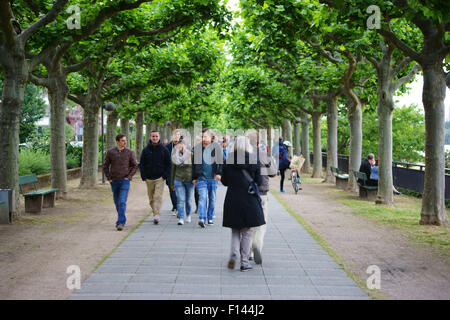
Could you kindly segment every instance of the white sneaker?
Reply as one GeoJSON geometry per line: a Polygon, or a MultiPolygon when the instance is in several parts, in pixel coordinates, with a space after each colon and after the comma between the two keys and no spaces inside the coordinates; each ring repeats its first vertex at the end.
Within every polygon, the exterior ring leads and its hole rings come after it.
{"type": "Polygon", "coordinates": [[[186,223],[191,223],[191,216],[190,215],[186,217],[186,223]]]}
{"type": "Polygon", "coordinates": [[[183,225],[184,224],[184,220],[183,219],[179,219],[178,221],[178,225],[183,225]]]}

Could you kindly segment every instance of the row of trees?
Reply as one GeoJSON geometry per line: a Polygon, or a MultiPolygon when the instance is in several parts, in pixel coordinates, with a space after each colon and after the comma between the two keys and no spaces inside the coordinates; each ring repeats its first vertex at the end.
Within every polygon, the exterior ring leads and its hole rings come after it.
{"type": "MultiPolygon", "coordinates": [[[[362,138],[363,114],[376,114],[380,169],[378,203],[392,204],[392,127],[395,92],[404,92],[406,84],[420,71],[424,77],[423,103],[425,108],[426,143],[426,173],[421,224],[447,224],[444,203],[444,130],[445,60],[450,51],[448,5],[432,1],[426,6],[418,1],[373,1],[380,15],[371,16],[364,1],[241,0],[241,23],[235,25],[231,34],[227,30],[230,26],[230,12],[216,0],[166,0],[162,1],[138,0],[98,1],[68,0],[18,1],[1,1],[0,8],[0,60],[3,89],[0,110],[0,188],[17,188],[18,123],[26,85],[31,82],[48,90],[51,109],[51,160],[52,186],[60,188],[62,197],[67,197],[64,120],[67,98],[82,106],[84,113],[82,176],[81,187],[95,187],[97,183],[97,166],[98,116],[101,106],[108,100],[120,107],[107,115],[107,146],[113,146],[117,123],[120,118],[121,132],[127,133],[130,118],[136,121],[136,153],[140,152],[143,144],[142,127],[147,124],[147,131],[158,128],[191,127],[195,121],[202,121],[204,126],[245,129],[283,127],[283,137],[293,141],[295,153],[309,154],[309,128],[312,123],[313,150],[316,155],[321,153],[322,118],[327,116],[327,181],[334,181],[329,166],[337,166],[338,142],[347,131],[350,159],[349,189],[355,190],[357,185],[351,172],[358,170],[362,156],[362,138]],[[73,4],[81,11],[79,29],[69,22],[77,17],[66,11],[73,4]],[[348,129],[339,127],[343,117],[347,118],[348,129]],[[233,56],[228,62],[226,54],[233,56]]],[[[321,157],[314,157],[313,177],[322,175],[321,157]]],[[[308,160],[304,169],[309,170],[308,160]]]]}
{"type": "MultiPolygon", "coordinates": [[[[405,92],[405,85],[420,71],[424,77],[423,100],[425,115],[425,186],[420,224],[447,224],[445,205],[444,123],[445,69],[449,70],[450,34],[449,5],[431,1],[425,5],[418,1],[372,1],[379,15],[367,13],[368,5],[363,1],[269,1],[247,0],[241,2],[243,23],[234,33],[233,51],[235,59],[228,82],[236,94],[229,90],[230,95],[227,99],[228,112],[234,119],[251,119],[251,124],[261,127],[280,126],[288,128],[291,122],[294,127],[294,146],[302,145],[303,154],[310,154],[307,139],[300,139],[299,128],[303,126],[303,133],[311,121],[313,128],[313,154],[321,154],[321,117],[327,116],[327,181],[333,181],[329,166],[337,166],[338,114],[347,115],[350,134],[349,148],[350,154],[349,190],[355,190],[357,185],[352,172],[359,169],[362,156],[362,121],[363,109],[377,111],[378,156],[380,165],[379,185],[377,203],[393,204],[392,183],[392,128],[395,92],[405,92]]],[[[322,164],[319,157],[314,157],[313,176],[320,176],[322,164]]]]}

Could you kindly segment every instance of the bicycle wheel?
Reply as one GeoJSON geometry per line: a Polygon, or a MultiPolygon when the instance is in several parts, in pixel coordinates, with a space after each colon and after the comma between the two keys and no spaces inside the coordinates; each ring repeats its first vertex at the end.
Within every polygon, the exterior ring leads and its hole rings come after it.
{"type": "Polygon", "coordinates": [[[297,181],[296,177],[292,177],[292,183],[295,193],[296,195],[298,191],[298,179],[297,181]]]}

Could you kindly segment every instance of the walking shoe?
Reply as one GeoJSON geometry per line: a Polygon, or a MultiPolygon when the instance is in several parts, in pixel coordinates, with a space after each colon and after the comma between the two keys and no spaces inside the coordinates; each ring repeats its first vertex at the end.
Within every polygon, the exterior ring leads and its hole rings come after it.
{"type": "Polygon", "coordinates": [[[184,220],[183,219],[179,219],[178,221],[178,225],[183,225],[184,224],[184,220]]]}
{"type": "Polygon", "coordinates": [[[154,220],[153,221],[155,225],[159,223],[159,218],[154,218],[154,220]]]}
{"type": "Polygon", "coordinates": [[[210,225],[214,225],[214,224],[213,220],[208,220],[207,224],[210,225]]]}
{"type": "Polygon", "coordinates": [[[189,215],[190,216],[186,216],[186,221],[185,219],[186,223],[190,223],[191,221],[191,216],[189,215]]]}
{"type": "Polygon", "coordinates": [[[118,231],[122,231],[124,227],[124,225],[120,224],[119,223],[116,227],[118,231]]]}
{"type": "Polygon", "coordinates": [[[253,248],[253,250],[254,260],[256,264],[261,264],[262,262],[261,250],[258,248],[257,247],[253,248]]]}
{"type": "Polygon", "coordinates": [[[280,193],[285,193],[285,191],[284,190],[280,190],[280,193]]]}
{"type": "Polygon", "coordinates": [[[172,208],[171,212],[172,210],[172,215],[175,216],[177,216],[178,215],[177,210],[176,208],[172,208]]]}
{"type": "Polygon", "coordinates": [[[244,272],[252,270],[254,268],[250,265],[243,265],[240,267],[240,271],[244,272]]]}
{"type": "Polygon", "coordinates": [[[199,224],[200,227],[205,228],[205,225],[203,220],[199,220],[198,224],[199,224]]]}
{"type": "Polygon", "coordinates": [[[233,254],[230,258],[229,262],[228,263],[228,268],[230,269],[234,269],[236,262],[236,258],[238,258],[234,255],[233,254]]]}

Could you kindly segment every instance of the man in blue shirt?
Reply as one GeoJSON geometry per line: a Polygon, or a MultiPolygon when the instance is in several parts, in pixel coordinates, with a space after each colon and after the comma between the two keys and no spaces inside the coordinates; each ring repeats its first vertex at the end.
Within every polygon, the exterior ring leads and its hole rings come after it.
{"type": "Polygon", "coordinates": [[[218,182],[221,178],[223,159],[223,152],[221,146],[217,143],[212,141],[212,133],[207,129],[202,129],[202,143],[195,146],[194,151],[193,182],[196,186],[198,191],[199,197],[198,209],[199,219],[198,225],[204,229],[206,220],[209,226],[214,224],[216,193],[218,182]],[[195,160],[200,157],[200,151],[201,153],[201,162],[195,160]]]}

